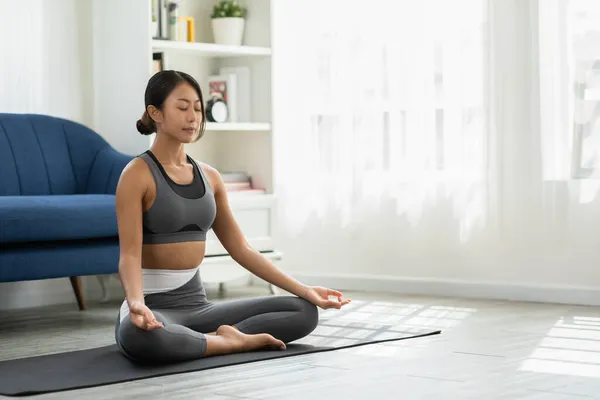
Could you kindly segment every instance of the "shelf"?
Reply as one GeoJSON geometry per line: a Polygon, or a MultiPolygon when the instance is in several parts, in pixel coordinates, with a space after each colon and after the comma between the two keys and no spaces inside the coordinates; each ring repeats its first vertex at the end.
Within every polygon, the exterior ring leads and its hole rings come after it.
{"type": "Polygon", "coordinates": [[[220,57],[260,56],[271,56],[271,49],[266,47],[243,46],[220,45],[212,43],[201,43],[180,41],[160,40],[152,40],[152,47],[153,51],[176,51],[192,53],[205,56],[220,57]]]}
{"type": "Polygon", "coordinates": [[[228,200],[233,211],[252,209],[265,209],[272,208],[275,204],[276,200],[276,196],[272,194],[267,193],[263,194],[245,194],[242,192],[237,192],[233,191],[227,193],[228,200]]]}
{"type": "Polygon", "coordinates": [[[215,123],[207,122],[206,127],[206,131],[267,131],[271,130],[271,124],[267,123],[215,123]]]}

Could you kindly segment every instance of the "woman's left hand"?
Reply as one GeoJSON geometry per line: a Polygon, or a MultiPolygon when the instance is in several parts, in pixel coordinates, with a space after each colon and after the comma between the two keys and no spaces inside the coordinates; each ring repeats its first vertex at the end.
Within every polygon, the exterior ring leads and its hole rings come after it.
{"type": "Polygon", "coordinates": [[[343,296],[341,292],[323,287],[313,286],[308,289],[309,290],[305,293],[304,298],[309,301],[313,304],[323,309],[335,308],[338,309],[347,304],[352,300],[349,299],[343,300],[343,296]],[[335,300],[330,299],[329,297],[337,297],[337,299],[335,300]]]}

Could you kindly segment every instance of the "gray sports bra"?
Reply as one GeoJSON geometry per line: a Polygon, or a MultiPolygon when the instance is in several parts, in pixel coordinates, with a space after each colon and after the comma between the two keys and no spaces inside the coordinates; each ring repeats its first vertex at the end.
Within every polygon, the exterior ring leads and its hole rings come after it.
{"type": "Polygon", "coordinates": [[[153,153],[149,150],[137,156],[144,160],[148,165],[156,183],[156,198],[151,207],[143,213],[143,244],[156,244],[206,240],[206,235],[212,226],[216,215],[216,205],[213,192],[200,166],[188,155],[188,161],[192,164],[194,172],[193,181],[189,184],[178,184],[171,179],[153,153]]]}

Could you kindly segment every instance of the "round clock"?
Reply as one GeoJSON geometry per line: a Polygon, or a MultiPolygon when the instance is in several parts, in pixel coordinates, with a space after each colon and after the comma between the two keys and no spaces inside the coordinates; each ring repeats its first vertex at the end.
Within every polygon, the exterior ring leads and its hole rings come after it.
{"type": "Polygon", "coordinates": [[[207,120],[211,122],[223,122],[227,121],[228,115],[228,108],[226,103],[221,99],[214,97],[207,101],[206,112],[207,120]]]}

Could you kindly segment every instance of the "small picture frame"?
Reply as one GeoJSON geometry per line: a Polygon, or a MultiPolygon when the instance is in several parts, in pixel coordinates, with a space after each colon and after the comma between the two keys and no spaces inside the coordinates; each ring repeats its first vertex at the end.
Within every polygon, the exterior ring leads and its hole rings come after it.
{"type": "Polygon", "coordinates": [[[227,103],[229,102],[228,93],[228,82],[226,76],[218,75],[211,75],[208,80],[208,93],[209,97],[216,97],[222,100],[227,103]]]}
{"type": "Polygon", "coordinates": [[[232,73],[223,73],[225,74],[212,75],[208,77],[208,98],[216,98],[220,99],[226,103],[228,110],[228,122],[239,122],[237,103],[237,86],[236,75],[232,73]]]}

